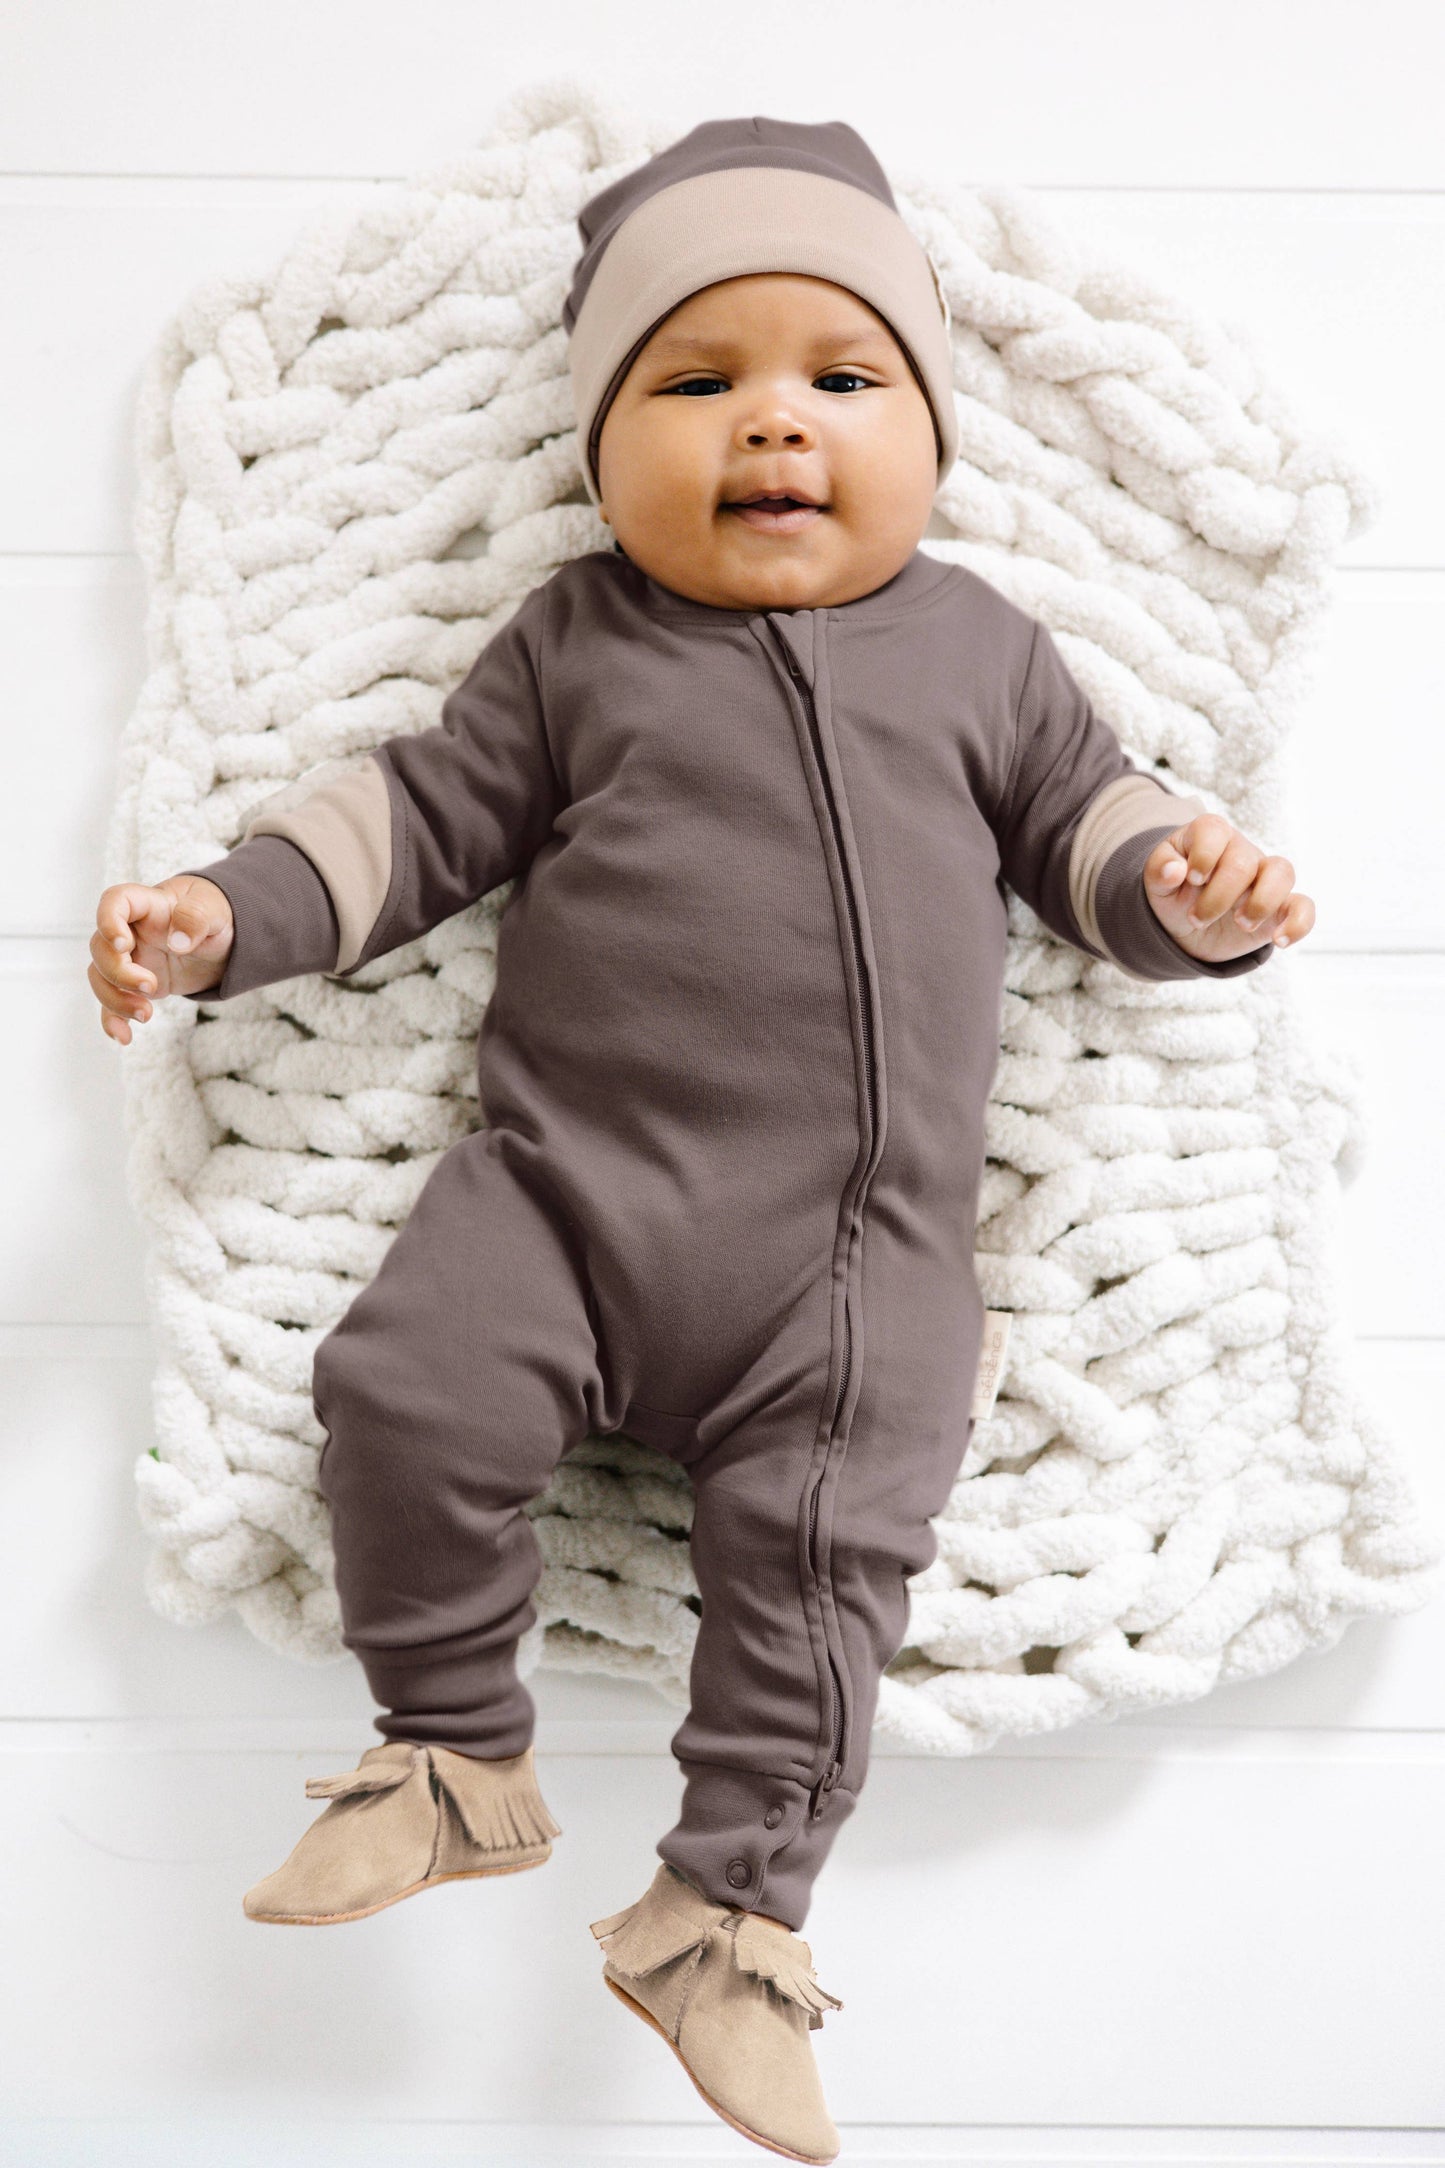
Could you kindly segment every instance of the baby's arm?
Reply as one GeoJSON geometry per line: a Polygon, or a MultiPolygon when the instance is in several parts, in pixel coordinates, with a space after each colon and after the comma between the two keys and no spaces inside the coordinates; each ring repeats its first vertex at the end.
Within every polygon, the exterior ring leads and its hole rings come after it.
{"type": "Polygon", "coordinates": [[[995,820],[1002,874],[1047,925],[1073,945],[1142,979],[1230,977],[1259,968],[1273,955],[1277,931],[1296,939],[1314,922],[1309,899],[1291,894],[1293,869],[1285,859],[1267,857],[1198,797],[1173,790],[1135,768],[1112,728],[1099,717],[1065,664],[1046,626],[1037,624],[1018,703],[1017,734],[1009,777],[995,820]],[[1191,928],[1188,915],[1198,902],[1211,923],[1191,928]]]}
{"type": "Polygon", "coordinates": [[[225,910],[234,935],[207,953],[224,968],[210,980],[186,972],[151,989],[216,1002],[276,981],[318,971],[342,981],[368,962],[418,937],[523,870],[551,829],[562,798],[543,719],[541,645],[546,588],[536,588],[485,646],[465,680],[447,697],[437,726],[388,739],[362,762],[323,782],[303,778],[262,802],[237,846],[218,860],[172,877],[147,896],[187,884],[225,910]]]}

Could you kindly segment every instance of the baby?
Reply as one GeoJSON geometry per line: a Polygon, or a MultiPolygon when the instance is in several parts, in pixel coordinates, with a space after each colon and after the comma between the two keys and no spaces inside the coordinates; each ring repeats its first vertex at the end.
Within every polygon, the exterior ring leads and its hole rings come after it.
{"type": "Polygon", "coordinates": [[[1146,981],[1252,971],[1314,924],[1289,862],[1136,768],[1069,673],[1047,629],[983,579],[918,547],[958,445],[947,306],[874,156],[852,128],[755,118],[707,122],[587,203],[566,321],[583,478],[615,541],[560,567],[495,632],[433,726],[267,799],[235,848],[212,864],[101,896],[89,970],[106,1031],[122,1043],[168,994],[215,1002],[308,972],[339,983],[512,879],[477,1056],[482,1126],[443,1153],[374,1278],[317,1347],[313,1383],[344,1633],[383,1712],[356,1771],[305,1787],[331,1803],[243,1903],[258,1921],[357,1919],[433,1883],[540,1865],[558,1834],[532,1767],[533,1703],[514,1666],[542,1561],[526,1510],[582,1438],[622,1430],[687,1468],[695,1504],[690,1550],[702,1599],[686,1716],[673,1739],[684,1795],[648,1891],[594,1926],[609,1987],[668,2040],[710,2107],[741,2133],[795,2161],[830,2162],[838,2150],[808,2036],[840,2001],[818,1985],[801,1929],[815,1880],[864,1783],[878,1692],[968,1443],[984,1316],[972,1255],[1006,951],[1006,883],[1067,943],[1146,981]]]}

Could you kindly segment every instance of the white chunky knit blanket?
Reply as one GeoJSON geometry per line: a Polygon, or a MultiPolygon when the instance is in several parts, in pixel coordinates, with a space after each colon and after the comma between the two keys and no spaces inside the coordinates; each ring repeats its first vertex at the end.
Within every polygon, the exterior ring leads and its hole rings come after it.
{"type": "MultiPolygon", "coordinates": [[[[913,1581],[909,1638],[883,1681],[877,1732],[942,1755],[1193,1698],[1337,1641],[1350,1617],[1412,1610],[1435,1591],[1441,1549],[1354,1377],[1330,1260],[1333,1199],[1360,1164],[1359,1069],[1310,1043],[1295,1012],[1292,952],[1244,979],[1144,984],[1061,943],[1015,898],[977,1248],[984,1304],[1014,1317],[1003,1390],[938,1521],[938,1561],[913,1581]]],[[[105,880],[156,880],[232,846],[256,801],[317,764],[431,723],[485,640],[559,563],[611,540],[580,486],[561,315],[583,199],[671,139],[564,78],[514,97],[486,141],[418,180],[313,219],[272,272],[208,283],[177,313],[149,363],[140,407],[138,544],[149,577],[148,676],[125,736],[105,880]]],[[[1266,848],[1289,851],[1279,773],[1336,550],[1371,514],[1371,489],[1335,447],[1303,433],[1240,339],[1065,225],[1032,192],[894,177],[901,213],[934,255],[951,305],[961,449],[924,547],[978,572],[1051,627],[1072,670],[1136,757],[1228,813],[1266,848]]],[[[168,1001],[123,1054],[131,1194],[148,1230],[157,1437],[135,1468],[154,1608],[189,1624],[235,1609],[262,1642],[307,1660],[341,1654],[328,1515],[314,1483],[322,1432],[309,1397],[314,1346],[377,1267],[438,1156],[479,1120],[473,1064],[503,891],[341,985],[311,976],[205,1009],[168,1001]]],[[[530,1511],[546,1566],[521,1661],[648,1679],[680,1706],[698,1617],[686,1475],[642,1445],[589,1439],[530,1511]]]]}

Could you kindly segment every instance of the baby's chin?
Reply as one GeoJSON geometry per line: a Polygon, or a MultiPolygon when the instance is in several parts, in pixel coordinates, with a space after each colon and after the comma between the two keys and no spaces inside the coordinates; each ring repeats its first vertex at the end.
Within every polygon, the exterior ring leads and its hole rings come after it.
{"type": "Polygon", "coordinates": [[[776,557],[767,564],[730,563],[718,567],[713,583],[719,595],[727,595],[725,606],[734,608],[794,610],[827,605],[845,584],[843,571],[835,565],[812,562],[796,557],[786,560],[776,557]]]}
{"type": "Polygon", "coordinates": [[[873,572],[870,553],[853,545],[845,531],[825,515],[825,523],[792,536],[760,537],[740,528],[725,539],[716,559],[716,574],[740,599],[734,606],[788,609],[830,606],[879,582],[873,572]]]}
{"type": "Polygon", "coordinates": [[[675,528],[660,548],[657,530],[639,532],[632,547],[622,535],[623,548],[657,581],[689,598],[721,608],[790,610],[831,605],[839,596],[858,593],[860,578],[867,584],[866,553],[855,546],[846,527],[828,510],[791,532],[762,532],[720,508],[687,535],[675,528]]]}

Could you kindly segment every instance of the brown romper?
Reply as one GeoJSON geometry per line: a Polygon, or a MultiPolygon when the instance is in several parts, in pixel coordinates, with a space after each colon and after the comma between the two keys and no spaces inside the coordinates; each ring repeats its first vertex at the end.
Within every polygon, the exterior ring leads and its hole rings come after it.
{"type": "Polygon", "coordinates": [[[198,871],[228,892],[237,930],[225,977],[202,1004],[312,971],[341,981],[513,878],[478,1047],[481,1127],[443,1152],[377,1273],[317,1348],[313,1378],[345,1641],[365,1667],[383,1735],[507,1757],[531,1741],[535,1709],[513,1661],[542,1564],[526,1507],[579,1440],[621,1429],[686,1467],[695,1494],[691,1554],[702,1602],[685,1717],[671,1742],[685,1777],[680,1817],[656,1849],[712,1899],[803,1925],[814,1880],[863,1785],[881,1672],[903,1643],[910,1577],[925,1568],[966,1447],[984,1311],[972,1261],[987,1100],[998,1057],[1008,882],[1061,938],[1144,979],[1234,975],[1262,965],[1272,946],[1216,967],[1193,960],[1154,918],[1140,873],[1153,844],[1203,805],[1143,776],[1069,674],[1047,629],[978,575],[918,551],[887,584],[844,606],[786,611],[713,608],[665,589],[614,546],[563,564],[489,641],[433,728],[388,739],[359,766],[267,799],[235,851],[198,871]]]}

